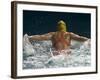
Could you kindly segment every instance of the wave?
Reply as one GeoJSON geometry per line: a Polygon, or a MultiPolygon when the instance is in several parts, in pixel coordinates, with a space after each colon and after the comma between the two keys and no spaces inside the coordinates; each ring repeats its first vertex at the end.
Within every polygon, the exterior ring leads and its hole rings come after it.
{"type": "Polygon", "coordinates": [[[68,67],[75,67],[86,66],[90,66],[91,64],[91,51],[90,53],[91,46],[90,48],[91,44],[90,42],[92,41],[90,39],[84,42],[80,42],[72,40],[71,42],[71,46],[69,50],[71,51],[71,53],[67,55],[61,55],[53,56],[52,51],[53,51],[52,44],[50,40],[46,41],[48,40],[42,41],[35,41],[31,42],[29,41],[29,37],[26,33],[23,38],[23,69],[34,69],[47,68],[68,67]]]}

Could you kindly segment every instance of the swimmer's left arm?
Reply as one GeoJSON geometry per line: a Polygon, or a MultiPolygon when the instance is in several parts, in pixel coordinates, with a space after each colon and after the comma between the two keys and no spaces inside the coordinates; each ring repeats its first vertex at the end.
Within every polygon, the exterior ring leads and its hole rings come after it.
{"type": "Polygon", "coordinates": [[[85,41],[89,39],[86,37],[80,36],[71,32],[70,34],[71,38],[72,39],[80,41],[85,41]]]}
{"type": "Polygon", "coordinates": [[[43,40],[50,40],[52,36],[54,33],[55,32],[49,32],[51,33],[47,33],[42,35],[35,35],[29,36],[29,40],[31,41],[36,40],[40,41],[43,40]]]}

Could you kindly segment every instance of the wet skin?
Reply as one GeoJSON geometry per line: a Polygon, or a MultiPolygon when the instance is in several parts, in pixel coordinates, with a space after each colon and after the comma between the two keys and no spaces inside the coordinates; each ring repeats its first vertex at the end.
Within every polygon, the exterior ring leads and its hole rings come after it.
{"type": "MultiPolygon", "coordinates": [[[[43,40],[51,40],[52,41],[52,45],[55,50],[59,52],[61,52],[66,49],[69,49],[71,45],[70,46],[72,38],[74,40],[80,41],[84,41],[88,40],[88,38],[81,36],[78,35],[71,32],[58,31],[56,32],[52,32],[41,35],[37,35],[29,36],[29,40],[31,41],[36,40],[40,41],[43,40]]],[[[60,53],[56,53],[54,54],[58,54],[60,53]]]]}

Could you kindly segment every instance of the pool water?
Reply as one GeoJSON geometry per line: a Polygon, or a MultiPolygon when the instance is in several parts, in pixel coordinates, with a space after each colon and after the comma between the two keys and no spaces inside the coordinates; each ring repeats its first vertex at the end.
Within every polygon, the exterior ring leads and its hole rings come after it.
{"type": "Polygon", "coordinates": [[[71,42],[71,46],[69,50],[72,52],[70,54],[62,55],[53,56],[53,51],[52,44],[50,40],[46,41],[47,40],[43,41],[36,41],[30,42],[28,38],[28,36],[26,33],[23,38],[23,69],[35,69],[48,68],[52,68],[67,67],[65,68],[70,67],[82,67],[91,66],[91,46],[90,48],[91,44],[89,43],[91,43],[90,39],[84,42],[80,42],[72,40],[71,42]]]}

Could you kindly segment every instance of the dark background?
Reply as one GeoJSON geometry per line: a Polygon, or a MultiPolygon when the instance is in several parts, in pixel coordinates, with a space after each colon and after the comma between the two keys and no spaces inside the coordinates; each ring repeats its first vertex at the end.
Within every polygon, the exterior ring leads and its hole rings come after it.
{"type": "Polygon", "coordinates": [[[45,33],[52,32],[56,31],[57,23],[57,22],[61,20],[65,21],[68,27],[68,32],[73,32],[79,35],[85,36],[89,38],[90,38],[91,33],[90,29],[91,31],[91,15],[86,13],[77,13],[61,12],[55,12],[39,11],[33,11],[23,10],[23,35],[27,33],[29,35],[43,34],[45,33]]]}

